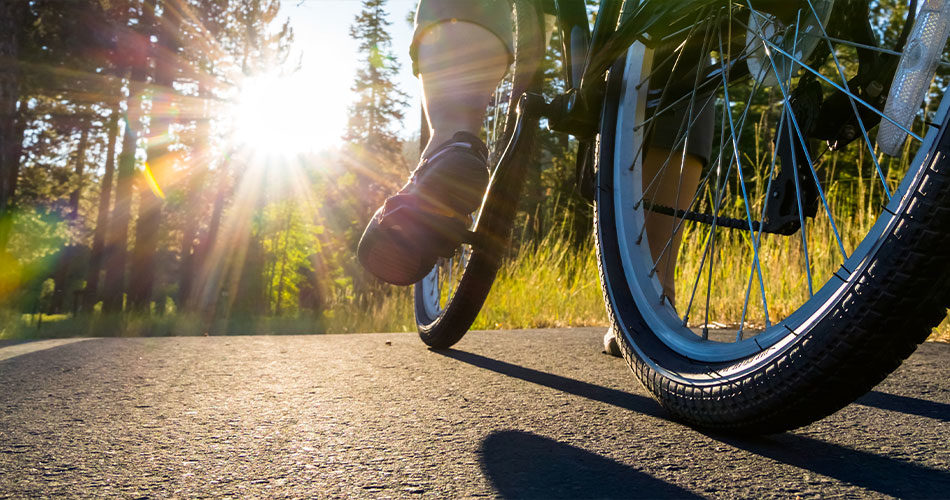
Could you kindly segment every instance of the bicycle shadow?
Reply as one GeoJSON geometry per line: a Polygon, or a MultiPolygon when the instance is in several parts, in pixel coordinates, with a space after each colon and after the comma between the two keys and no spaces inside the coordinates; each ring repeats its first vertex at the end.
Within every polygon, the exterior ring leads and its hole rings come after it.
{"type": "MultiPolygon", "coordinates": [[[[835,479],[886,495],[902,498],[946,498],[950,489],[950,472],[933,468],[808,437],[789,433],[759,438],[738,438],[710,433],[704,433],[708,437],[765,458],[835,479]]],[[[857,441],[863,436],[855,436],[857,441]]]]}
{"type": "MultiPolygon", "coordinates": [[[[897,497],[945,498],[950,490],[950,472],[791,433],[756,438],[727,436],[722,434],[697,431],[711,439],[777,462],[849,483],[862,488],[897,497]]],[[[646,415],[671,420],[669,415],[651,398],[634,394],[516,365],[476,354],[454,350],[434,351],[444,356],[501,374],[578,396],[608,404],[646,415]]],[[[943,404],[907,397],[882,397],[876,391],[858,403],[876,407],[917,414],[941,410],[943,404]]],[[[695,440],[691,440],[683,446],[696,446],[695,440]]],[[[610,463],[603,463],[603,467],[615,467],[610,463]]],[[[632,471],[629,467],[614,463],[632,471]]]]}
{"type": "Polygon", "coordinates": [[[649,475],[636,469],[594,453],[544,437],[527,432],[507,430],[493,432],[484,439],[480,448],[481,468],[502,498],[510,498],[702,498],[689,491],[649,475]]]}
{"type": "Polygon", "coordinates": [[[944,422],[950,422],[950,404],[938,402],[912,397],[898,395],[876,391],[872,391],[855,401],[856,404],[886,410],[940,420],[944,422]]]}
{"type": "Polygon", "coordinates": [[[653,417],[669,419],[669,415],[652,398],[605,387],[562,376],[536,370],[460,350],[452,349],[448,350],[433,350],[432,352],[481,368],[574,395],[601,402],[653,417]]]}

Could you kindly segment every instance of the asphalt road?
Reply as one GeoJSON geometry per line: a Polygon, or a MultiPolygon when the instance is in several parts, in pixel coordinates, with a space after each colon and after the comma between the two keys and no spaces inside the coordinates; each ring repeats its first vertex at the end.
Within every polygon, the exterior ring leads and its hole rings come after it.
{"type": "Polygon", "coordinates": [[[927,344],[876,390],[832,417],[797,431],[765,438],[741,439],[703,433],[672,421],[636,383],[623,362],[599,353],[601,329],[471,332],[453,351],[427,351],[413,333],[316,336],[105,339],[0,346],[0,496],[237,497],[685,497],[950,497],[950,344],[927,344]]]}

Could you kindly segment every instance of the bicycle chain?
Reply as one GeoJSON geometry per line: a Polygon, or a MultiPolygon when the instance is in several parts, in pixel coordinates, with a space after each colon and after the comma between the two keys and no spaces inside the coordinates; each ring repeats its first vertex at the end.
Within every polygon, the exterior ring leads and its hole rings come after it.
{"type": "MultiPolygon", "coordinates": [[[[697,212],[673,208],[658,204],[644,204],[645,209],[653,212],[678,218],[711,225],[715,223],[716,226],[734,229],[749,230],[749,220],[733,218],[702,212],[697,212]]],[[[781,234],[777,232],[769,230],[768,225],[758,221],[752,221],[752,231],[760,231],[773,234],[781,234]]]]}

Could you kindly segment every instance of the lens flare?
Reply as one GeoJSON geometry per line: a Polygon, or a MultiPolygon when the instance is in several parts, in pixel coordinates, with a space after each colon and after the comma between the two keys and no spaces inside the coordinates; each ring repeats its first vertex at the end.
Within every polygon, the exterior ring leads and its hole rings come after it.
{"type": "Polygon", "coordinates": [[[148,163],[144,163],[143,171],[146,182],[151,191],[155,194],[158,198],[165,199],[164,193],[158,183],[148,163]]]}

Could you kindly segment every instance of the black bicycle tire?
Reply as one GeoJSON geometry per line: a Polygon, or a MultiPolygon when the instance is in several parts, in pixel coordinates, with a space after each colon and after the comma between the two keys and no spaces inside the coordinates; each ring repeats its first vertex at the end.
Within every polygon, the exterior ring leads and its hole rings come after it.
{"type": "MultiPolygon", "coordinates": [[[[430,347],[436,349],[445,349],[460,341],[476,319],[490,291],[502,261],[502,255],[495,249],[476,245],[455,289],[438,315],[430,317],[424,304],[424,294],[421,282],[414,285],[414,315],[421,340],[430,347]]],[[[516,114],[517,99],[525,92],[536,91],[539,86],[539,72],[526,69],[519,61],[525,60],[539,61],[543,54],[543,36],[541,19],[536,3],[529,0],[512,0],[515,12],[513,40],[514,57],[513,67],[514,75],[503,137],[499,144],[506,145],[513,130],[516,114]]],[[[486,201],[484,211],[495,211],[481,214],[478,232],[483,239],[497,239],[507,242],[512,227],[522,179],[516,176],[523,175],[523,168],[519,168],[515,178],[509,178],[505,185],[490,191],[488,196],[495,199],[486,201]]],[[[522,133],[515,156],[523,162],[532,149],[534,130],[527,129],[522,133]]]]}
{"type": "Polygon", "coordinates": [[[823,318],[806,330],[791,333],[791,341],[781,349],[766,351],[720,365],[690,360],[663,343],[648,326],[629,292],[621,262],[612,192],[615,129],[624,69],[619,60],[611,72],[602,115],[595,204],[596,242],[601,282],[609,317],[625,359],[641,383],[674,418],[699,427],[749,434],[775,433],[803,426],[838,411],[874,387],[906,359],[946,315],[948,299],[945,283],[950,274],[950,201],[950,117],[942,123],[932,149],[918,168],[880,247],[855,270],[823,318]],[[705,374],[712,382],[700,386],[661,367],[665,366],[691,367],[691,374],[705,374]],[[745,364],[741,377],[727,378],[719,375],[745,364]]]}

